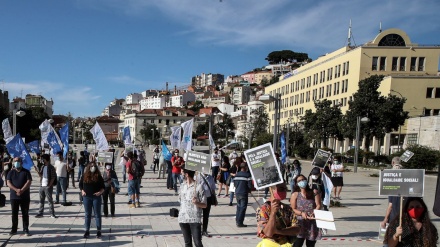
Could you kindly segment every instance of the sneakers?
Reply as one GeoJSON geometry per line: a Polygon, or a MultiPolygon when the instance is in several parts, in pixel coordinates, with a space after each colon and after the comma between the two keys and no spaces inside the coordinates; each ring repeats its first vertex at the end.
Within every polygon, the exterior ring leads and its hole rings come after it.
{"type": "Polygon", "coordinates": [[[25,229],[24,232],[25,236],[31,236],[31,235],[28,229],[25,229]]]}
{"type": "Polygon", "coordinates": [[[101,231],[97,231],[96,238],[101,238],[102,234],[101,235],[101,231]]]}
{"type": "Polygon", "coordinates": [[[53,215],[51,215],[50,218],[59,218],[57,216],[53,215]]]}
{"type": "Polygon", "coordinates": [[[35,218],[42,218],[43,216],[43,214],[39,214],[35,215],[35,218]]]}
{"type": "Polygon", "coordinates": [[[129,208],[136,208],[136,205],[134,204],[130,204],[129,208]]]}
{"type": "Polygon", "coordinates": [[[138,202],[135,203],[136,208],[140,207],[140,203],[138,202]]]}
{"type": "Polygon", "coordinates": [[[85,232],[83,237],[86,238],[88,238],[90,236],[90,232],[88,231],[85,232]]]}
{"type": "Polygon", "coordinates": [[[244,224],[243,224],[237,224],[238,229],[239,228],[243,228],[248,226],[244,224]]]}
{"type": "Polygon", "coordinates": [[[203,236],[210,238],[212,237],[209,233],[208,235],[208,231],[207,233],[206,231],[202,233],[202,237],[203,236]]]}

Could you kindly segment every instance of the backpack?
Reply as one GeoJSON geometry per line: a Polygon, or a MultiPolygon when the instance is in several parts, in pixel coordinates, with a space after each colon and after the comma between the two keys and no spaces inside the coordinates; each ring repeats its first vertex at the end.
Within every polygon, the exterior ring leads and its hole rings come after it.
{"type": "Polygon", "coordinates": [[[138,179],[142,177],[144,175],[145,171],[145,170],[141,163],[137,160],[132,160],[132,162],[130,166],[130,173],[133,177],[133,179],[138,179]]]}

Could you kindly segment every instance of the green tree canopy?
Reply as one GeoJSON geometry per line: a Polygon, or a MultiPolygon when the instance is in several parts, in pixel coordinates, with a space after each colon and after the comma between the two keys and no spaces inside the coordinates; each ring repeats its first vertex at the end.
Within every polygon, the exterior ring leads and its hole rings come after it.
{"type": "Polygon", "coordinates": [[[406,150],[408,150],[414,153],[413,157],[407,162],[402,162],[402,166],[406,169],[423,169],[430,170],[434,169],[438,165],[440,165],[440,151],[432,149],[432,148],[425,146],[415,144],[407,147],[408,148],[392,155],[400,157],[406,150]]]}
{"type": "MultiPolygon", "coordinates": [[[[20,133],[21,137],[24,137],[27,142],[39,139],[41,139],[41,134],[39,129],[39,125],[46,119],[50,119],[48,115],[42,107],[34,107],[26,109],[22,109],[26,114],[22,117],[16,117],[16,129],[17,133],[20,133]]],[[[13,127],[13,117],[11,114],[10,119],[12,129],[13,127]]]]}
{"type": "Polygon", "coordinates": [[[279,51],[274,51],[268,54],[268,56],[264,59],[266,60],[271,64],[278,64],[283,61],[286,62],[293,62],[291,61],[295,60],[298,62],[302,62],[306,60],[309,58],[307,53],[300,53],[294,52],[290,50],[283,50],[279,51]]]}

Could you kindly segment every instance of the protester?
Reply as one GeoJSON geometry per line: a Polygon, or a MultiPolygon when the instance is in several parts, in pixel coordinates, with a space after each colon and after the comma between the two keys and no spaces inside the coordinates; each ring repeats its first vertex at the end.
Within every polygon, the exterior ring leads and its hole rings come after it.
{"type": "MultiPolygon", "coordinates": [[[[314,167],[311,171],[310,173],[309,180],[311,183],[311,190],[312,188],[314,195],[319,194],[321,198],[321,202],[325,200],[325,189],[324,184],[322,180],[321,173],[321,169],[318,167],[314,167]]],[[[328,210],[327,206],[323,205],[322,203],[320,204],[324,206],[323,207],[323,208],[325,211],[329,211],[328,210]]]]}
{"type": "Polygon", "coordinates": [[[80,156],[78,160],[79,167],[78,170],[77,178],[76,182],[79,182],[79,180],[83,174],[84,172],[85,167],[87,163],[86,162],[85,153],[84,151],[80,151],[80,156]]]}
{"type": "Polygon", "coordinates": [[[6,180],[6,186],[8,186],[7,177],[8,174],[11,170],[13,166],[12,164],[12,160],[7,153],[5,153],[3,161],[3,166],[2,177],[3,175],[5,182],[6,180]]]}
{"type": "Polygon", "coordinates": [[[30,188],[32,180],[31,173],[26,169],[22,167],[23,163],[21,157],[15,157],[13,160],[13,164],[14,168],[9,171],[7,175],[7,183],[10,189],[10,198],[12,213],[12,227],[9,235],[11,236],[17,234],[18,224],[18,216],[19,208],[21,208],[22,215],[23,229],[26,236],[30,236],[29,229],[29,218],[30,196],[30,188]]]}
{"type": "Polygon", "coordinates": [[[314,220],[314,210],[317,209],[317,210],[321,209],[321,196],[318,194],[314,194],[313,190],[308,186],[308,182],[306,177],[302,174],[297,177],[295,182],[296,184],[295,191],[292,195],[290,202],[291,206],[293,210],[297,216],[300,231],[294,244],[294,247],[298,247],[303,246],[305,240],[307,247],[311,247],[315,246],[317,240],[321,239],[321,233],[319,229],[316,224],[316,220],[314,220]]]}
{"type": "Polygon", "coordinates": [[[222,164],[220,170],[220,176],[219,183],[220,183],[218,192],[218,196],[222,195],[221,194],[222,188],[224,184],[225,188],[225,191],[224,198],[228,197],[229,189],[229,184],[227,184],[227,181],[230,173],[229,172],[229,168],[230,170],[231,166],[229,162],[229,159],[226,155],[224,158],[223,156],[222,164]]]}
{"type": "Polygon", "coordinates": [[[203,247],[202,240],[201,222],[202,214],[202,209],[207,206],[207,199],[203,188],[200,184],[196,186],[196,182],[194,180],[194,176],[195,172],[185,169],[183,170],[185,181],[182,185],[178,199],[180,203],[180,208],[178,217],[178,221],[184,237],[185,246],[192,246],[192,239],[196,247],[203,247]]]}
{"type": "Polygon", "coordinates": [[[165,161],[167,165],[167,189],[172,190],[174,190],[173,185],[173,181],[172,170],[173,166],[171,160],[165,160],[165,161]]]}
{"type": "Polygon", "coordinates": [[[399,226],[400,217],[395,217],[390,223],[385,234],[384,243],[389,245],[387,247],[393,247],[397,246],[410,247],[437,246],[438,242],[438,231],[429,218],[428,208],[422,198],[416,197],[408,197],[402,211],[402,224],[399,226]],[[399,236],[401,240],[399,243],[399,236]]]}
{"type": "Polygon", "coordinates": [[[67,169],[67,179],[66,186],[68,189],[69,185],[69,180],[71,180],[73,188],[75,188],[76,189],[74,177],[74,169],[76,166],[76,160],[72,157],[72,153],[69,153],[67,157],[67,164],[68,162],[67,169]]]}
{"type": "Polygon", "coordinates": [[[120,164],[119,165],[121,166],[122,172],[123,183],[127,182],[126,181],[126,164],[128,160],[128,159],[124,153],[125,152],[122,152],[120,160],[120,164]]]}
{"type": "Polygon", "coordinates": [[[167,167],[167,163],[163,155],[161,154],[159,158],[158,175],[157,179],[160,179],[160,175],[162,172],[162,179],[165,179],[165,175],[167,167]]]}
{"type": "Polygon", "coordinates": [[[301,164],[296,158],[293,162],[293,165],[290,170],[290,190],[292,195],[294,193],[294,189],[296,185],[295,182],[296,177],[301,174],[301,169],[302,171],[301,164]]]}
{"type": "Polygon", "coordinates": [[[104,181],[99,169],[95,163],[91,162],[88,166],[80,180],[79,185],[82,194],[85,213],[85,229],[84,238],[88,238],[90,235],[90,229],[92,209],[93,209],[95,218],[95,223],[97,228],[97,232],[96,237],[101,239],[101,208],[102,200],[101,196],[105,189],[104,181]]]}
{"type": "Polygon", "coordinates": [[[180,156],[179,155],[179,150],[175,148],[174,155],[171,159],[172,165],[172,174],[173,184],[173,188],[175,192],[175,195],[177,195],[177,183],[181,184],[182,183],[181,174],[181,170],[183,167],[185,163],[182,157],[180,156]]]}
{"type": "Polygon", "coordinates": [[[333,163],[331,166],[331,180],[333,184],[334,188],[334,198],[338,200],[341,200],[340,194],[343,186],[343,174],[344,168],[343,163],[342,165],[336,157],[333,159],[333,163]]]}
{"type": "Polygon", "coordinates": [[[237,153],[237,149],[236,147],[230,155],[229,154],[229,158],[230,164],[231,164],[233,165],[236,159],[239,157],[237,153]]]}
{"type": "Polygon", "coordinates": [[[241,157],[237,157],[234,162],[232,167],[230,168],[229,172],[232,178],[231,181],[230,188],[229,193],[230,191],[230,199],[229,206],[232,206],[233,201],[235,193],[235,185],[234,185],[233,181],[236,175],[236,174],[240,169],[239,167],[242,162],[242,161],[241,157]],[[232,191],[231,187],[233,187],[234,189],[234,191],[232,191]]]}
{"type": "Polygon", "coordinates": [[[40,178],[41,180],[40,172],[43,166],[44,166],[44,162],[43,162],[40,154],[37,154],[36,161],[36,163],[38,164],[34,165],[34,170],[36,171],[40,178]]]}
{"type": "Polygon", "coordinates": [[[207,174],[200,174],[197,178],[198,183],[202,185],[204,190],[205,196],[207,199],[206,207],[202,209],[203,213],[202,232],[203,236],[207,237],[211,237],[207,230],[209,221],[209,217],[211,209],[212,204],[211,197],[215,195],[216,185],[212,176],[206,173],[207,174]]]}
{"type": "MultiPolygon", "coordinates": [[[[284,166],[281,161],[280,158],[280,157],[278,153],[275,153],[276,163],[277,161],[277,163],[280,168],[282,175],[283,178],[284,176],[284,166]]],[[[264,198],[267,198],[268,197],[269,189],[270,188],[266,187],[265,190],[264,198]]]]}
{"type": "Polygon", "coordinates": [[[42,154],[43,167],[38,171],[40,178],[39,199],[39,209],[38,213],[35,217],[40,218],[38,217],[43,217],[45,201],[46,197],[49,205],[49,211],[51,218],[56,218],[55,213],[53,199],[53,187],[57,177],[56,171],[54,167],[50,163],[50,154],[42,154]]]}
{"type": "Polygon", "coordinates": [[[62,205],[67,205],[66,197],[67,183],[67,165],[65,161],[63,159],[63,154],[61,151],[56,154],[57,159],[54,166],[56,168],[57,178],[56,200],[55,204],[59,204],[59,196],[61,192],[63,197],[63,201],[62,205]]]}
{"type": "Polygon", "coordinates": [[[216,148],[215,147],[214,152],[211,157],[211,164],[212,174],[211,174],[214,178],[214,179],[217,184],[217,180],[219,180],[218,173],[219,173],[219,169],[221,164],[221,156],[222,155],[218,154],[218,148],[216,148]]]}
{"type": "Polygon", "coordinates": [[[156,166],[159,168],[159,162],[161,155],[160,149],[158,145],[156,145],[156,147],[153,151],[153,164],[152,166],[153,174],[155,174],[156,166]]]}
{"type": "Polygon", "coordinates": [[[256,247],[274,246],[291,247],[294,240],[294,236],[298,234],[300,229],[292,224],[296,223],[296,218],[294,217],[294,213],[290,205],[282,203],[280,202],[286,198],[287,186],[283,183],[272,187],[272,193],[270,199],[258,208],[256,212],[257,218],[257,228],[258,226],[257,236],[263,239],[256,247]]]}
{"type": "Polygon", "coordinates": [[[243,163],[240,166],[240,171],[236,175],[234,179],[235,191],[236,198],[237,202],[236,219],[236,226],[241,228],[242,227],[247,227],[247,225],[243,224],[245,216],[248,203],[248,195],[251,191],[252,187],[252,182],[251,175],[248,171],[247,164],[243,163]]]}
{"type": "Polygon", "coordinates": [[[128,194],[130,198],[130,202],[131,202],[129,207],[132,208],[140,207],[139,197],[140,193],[140,185],[139,180],[142,178],[138,176],[139,175],[133,173],[133,169],[141,169],[142,164],[137,164],[138,162],[134,155],[131,151],[127,153],[128,160],[126,164],[126,168],[128,175],[128,194]]]}
{"type": "Polygon", "coordinates": [[[108,217],[108,201],[110,201],[110,212],[112,217],[115,217],[115,197],[116,189],[115,185],[113,181],[118,180],[117,175],[115,171],[111,169],[111,163],[106,163],[105,167],[105,171],[104,171],[102,176],[104,181],[105,189],[102,196],[103,198],[103,212],[105,217],[108,217]]]}

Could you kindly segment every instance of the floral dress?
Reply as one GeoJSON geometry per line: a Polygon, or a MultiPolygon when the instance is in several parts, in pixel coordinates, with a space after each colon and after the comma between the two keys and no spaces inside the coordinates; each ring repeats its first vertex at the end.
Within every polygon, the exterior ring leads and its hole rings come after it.
{"type": "MultiPolygon", "coordinates": [[[[304,238],[311,241],[315,241],[321,239],[321,232],[319,228],[317,227],[316,222],[315,220],[306,220],[301,217],[302,216],[297,216],[298,220],[298,223],[300,227],[300,231],[298,235],[297,234],[297,238],[304,238]]],[[[308,199],[304,197],[301,193],[298,193],[298,195],[296,203],[296,209],[304,212],[307,214],[312,214],[314,209],[316,208],[316,204],[314,198],[312,199],[308,199]]]]}
{"type": "MultiPolygon", "coordinates": [[[[257,224],[258,228],[257,232],[257,236],[264,239],[267,238],[264,233],[264,228],[269,220],[270,215],[271,211],[271,201],[267,201],[259,207],[256,212],[257,224]]],[[[275,223],[276,228],[281,229],[292,226],[296,225],[296,217],[294,217],[294,213],[290,205],[282,204],[281,208],[280,208],[278,217],[275,223]]],[[[272,238],[275,243],[282,244],[290,242],[294,242],[291,236],[278,235],[274,235],[272,238]]]]}

